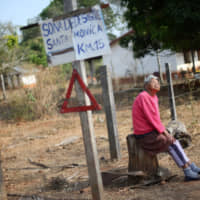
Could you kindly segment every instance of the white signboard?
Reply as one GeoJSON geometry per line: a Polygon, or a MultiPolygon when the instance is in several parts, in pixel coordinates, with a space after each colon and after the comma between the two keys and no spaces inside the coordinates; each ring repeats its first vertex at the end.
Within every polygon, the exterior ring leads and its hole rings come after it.
{"type": "Polygon", "coordinates": [[[40,26],[45,46],[46,54],[47,54],[48,64],[51,66],[57,65],[74,61],[75,59],[75,54],[73,46],[72,35],[71,27],[69,23],[69,19],[54,21],[51,19],[44,21],[41,22],[40,26]]]}
{"type": "Polygon", "coordinates": [[[103,19],[102,14],[100,9],[95,9],[94,7],[93,12],[85,14],[84,14],[71,18],[73,35],[73,39],[74,47],[76,54],[76,59],[79,60],[98,56],[110,53],[110,49],[109,42],[107,38],[106,32],[103,19]]]}
{"type": "Polygon", "coordinates": [[[51,19],[43,21],[40,24],[42,34],[45,45],[48,61],[49,66],[53,66],[55,65],[67,63],[77,60],[81,60],[98,56],[110,53],[110,48],[101,11],[99,6],[93,7],[91,12],[68,18],[54,21],[51,19]]]}

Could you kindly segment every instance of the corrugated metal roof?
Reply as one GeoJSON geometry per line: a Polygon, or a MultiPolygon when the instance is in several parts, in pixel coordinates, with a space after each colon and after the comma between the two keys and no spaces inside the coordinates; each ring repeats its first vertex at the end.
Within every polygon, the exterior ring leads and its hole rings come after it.
{"type": "Polygon", "coordinates": [[[15,72],[22,74],[26,74],[35,73],[39,72],[39,70],[35,68],[27,69],[24,68],[20,66],[16,66],[13,68],[15,72]]]}

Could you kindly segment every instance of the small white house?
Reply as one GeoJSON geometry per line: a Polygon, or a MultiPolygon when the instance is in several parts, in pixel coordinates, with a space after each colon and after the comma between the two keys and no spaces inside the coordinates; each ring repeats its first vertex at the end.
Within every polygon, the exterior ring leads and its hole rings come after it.
{"type": "MultiPolygon", "coordinates": [[[[146,55],[145,57],[138,59],[134,58],[134,55],[131,46],[127,48],[124,48],[120,46],[120,39],[128,35],[129,34],[133,33],[133,31],[129,31],[129,32],[110,42],[111,51],[111,55],[104,55],[103,58],[104,65],[106,65],[110,68],[112,75],[113,78],[118,78],[132,76],[144,76],[147,74],[153,73],[159,71],[158,64],[159,62],[161,66],[161,72],[165,74],[165,63],[169,63],[171,67],[171,71],[176,72],[184,70],[191,70],[192,66],[192,61],[190,52],[182,53],[177,53],[167,50],[157,54],[154,51],[153,55],[146,55]]],[[[200,66],[200,52],[195,52],[195,66],[198,67],[200,66]]]]}
{"type": "Polygon", "coordinates": [[[31,69],[26,69],[20,66],[15,66],[8,74],[4,75],[5,80],[5,84],[6,88],[8,88],[12,89],[21,87],[26,88],[30,88],[35,87],[36,83],[36,73],[40,71],[39,70],[35,68],[31,69]]]}

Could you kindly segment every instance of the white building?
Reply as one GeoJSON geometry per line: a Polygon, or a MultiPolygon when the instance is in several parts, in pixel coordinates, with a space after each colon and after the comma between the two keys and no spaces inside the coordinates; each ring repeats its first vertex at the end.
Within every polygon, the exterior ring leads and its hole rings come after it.
{"type": "MultiPolygon", "coordinates": [[[[132,76],[144,75],[159,71],[158,68],[158,58],[161,66],[161,72],[165,74],[165,63],[169,63],[170,66],[172,71],[177,72],[183,70],[187,70],[192,68],[192,61],[191,56],[189,52],[183,53],[175,53],[167,50],[162,52],[157,55],[154,52],[153,55],[147,55],[143,58],[138,59],[134,58],[134,57],[131,46],[128,48],[124,48],[120,46],[120,39],[132,33],[134,31],[129,31],[129,32],[114,40],[110,42],[111,51],[111,55],[104,55],[103,58],[104,65],[110,66],[109,67],[112,73],[112,77],[115,78],[125,77],[132,76]]],[[[200,54],[199,52],[195,52],[195,65],[196,67],[200,66],[200,62],[197,60],[200,60],[200,54]]]]}

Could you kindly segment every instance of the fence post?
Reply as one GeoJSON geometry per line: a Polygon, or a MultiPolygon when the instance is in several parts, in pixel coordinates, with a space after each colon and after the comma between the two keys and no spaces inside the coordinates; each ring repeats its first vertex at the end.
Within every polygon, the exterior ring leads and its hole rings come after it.
{"type": "Polygon", "coordinates": [[[171,115],[171,119],[173,120],[177,120],[176,108],[175,101],[173,86],[171,74],[171,70],[169,64],[167,63],[165,63],[166,72],[166,76],[168,85],[168,90],[169,100],[171,115]]]}
{"type": "Polygon", "coordinates": [[[121,158],[120,151],[120,146],[118,137],[117,124],[116,118],[115,105],[113,92],[112,83],[111,79],[110,72],[107,66],[103,66],[101,67],[100,80],[101,78],[102,91],[104,106],[106,117],[108,133],[109,138],[110,150],[111,159],[119,159],[121,158]]]}

